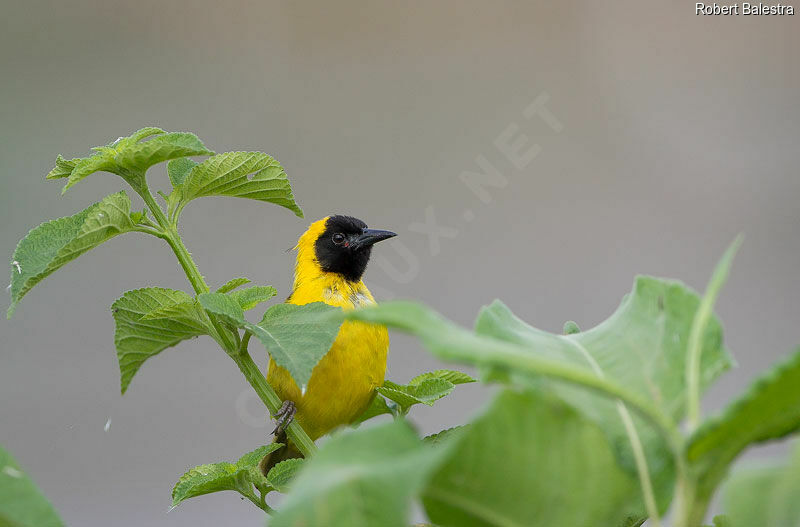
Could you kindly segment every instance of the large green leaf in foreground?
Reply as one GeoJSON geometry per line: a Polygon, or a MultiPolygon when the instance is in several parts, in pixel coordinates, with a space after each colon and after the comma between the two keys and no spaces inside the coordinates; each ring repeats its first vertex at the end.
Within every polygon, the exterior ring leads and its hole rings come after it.
{"type": "Polygon", "coordinates": [[[432,522],[443,527],[501,526],[505,527],[602,526],[618,526],[638,509],[631,503],[638,492],[638,480],[618,467],[606,436],[601,429],[564,403],[544,392],[520,393],[507,390],[498,395],[483,415],[452,437],[455,444],[448,452],[446,461],[435,473],[423,494],[425,508],[432,522]]]}
{"type": "Polygon", "coordinates": [[[183,340],[205,334],[213,334],[207,316],[196,302],[193,297],[182,291],[160,288],[144,288],[126,292],[123,296],[112,304],[112,313],[116,324],[115,341],[121,376],[121,392],[125,393],[134,375],[146,360],[183,340]]]}
{"type": "MultiPolygon", "coordinates": [[[[684,418],[686,407],[686,390],[685,375],[687,355],[686,348],[699,300],[696,294],[679,282],[640,277],[636,281],[633,291],[610,318],[591,330],[564,335],[556,335],[536,329],[517,318],[504,304],[496,302],[482,310],[476,323],[476,332],[522,346],[532,351],[581,368],[588,368],[605,378],[610,379],[647,398],[650,403],[677,424],[684,418]]],[[[608,399],[600,399],[583,389],[559,382],[548,382],[548,388],[579,409],[607,432],[623,464],[632,473],[636,470],[628,431],[625,426],[627,409],[608,399]]],[[[632,415],[632,421],[646,452],[649,469],[661,507],[666,507],[672,490],[673,478],[671,460],[664,439],[638,416],[632,415]]],[[[721,344],[722,334],[718,321],[712,320],[702,337],[701,387],[708,386],[721,372],[730,366],[731,360],[721,344]]]]}
{"type": "MultiPolygon", "coordinates": [[[[638,277],[632,292],[626,296],[614,314],[601,324],[587,331],[564,335],[557,335],[536,329],[516,317],[505,305],[498,301],[482,310],[476,323],[477,333],[522,346],[535,353],[571,364],[578,368],[589,369],[647,397],[653,405],[677,422],[685,415],[686,391],[685,376],[686,346],[695,313],[699,304],[698,296],[682,283],[648,277],[638,277]]],[[[712,318],[702,339],[702,385],[707,386],[723,371],[730,367],[731,359],[722,345],[722,331],[718,321],[712,318]]],[[[597,421],[604,421],[609,414],[616,415],[616,409],[607,408],[607,413],[597,416],[597,421]]],[[[590,410],[581,404],[583,411],[590,410]]]]}
{"type": "Polygon", "coordinates": [[[735,471],[724,487],[723,496],[723,505],[732,527],[795,527],[800,526],[800,456],[800,442],[795,447],[789,463],[780,465],[745,468],[735,471]]]}
{"type": "Polygon", "coordinates": [[[295,201],[289,181],[283,168],[273,157],[260,152],[227,152],[209,158],[204,162],[189,168],[188,174],[183,172],[189,165],[175,166],[172,176],[173,183],[178,183],[170,197],[170,209],[174,208],[179,212],[188,202],[199,197],[210,196],[225,196],[247,198],[277,204],[292,210],[296,215],[302,217],[302,211],[295,201]]]}
{"type": "Polygon", "coordinates": [[[383,425],[346,432],[332,438],[324,444],[316,455],[305,463],[303,469],[293,482],[291,491],[270,523],[271,527],[325,526],[330,527],[372,526],[391,527],[407,527],[411,498],[418,493],[443,450],[423,445],[408,424],[402,421],[395,421],[383,425]]]}
{"type": "MultiPolygon", "coordinates": [[[[535,329],[518,319],[499,301],[484,310],[479,317],[475,334],[453,325],[426,308],[413,303],[393,302],[348,313],[347,317],[385,324],[408,331],[420,337],[425,345],[439,358],[480,366],[491,379],[531,386],[547,386],[606,432],[621,464],[630,474],[636,471],[623,418],[630,409],[636,432],[643,444],[659,505],[663,509],[669,501],[673,479],[671,459],[664,441],[649,425],[674,428],[685,412],[685,387],[686,343],[699,301],[696,294],[678,282],[643,277],[637,279],[633,292],[624,299],[619,309],[607,320],[589,331],[567,335],[556,335],[535,329]],[[625,400],[625,406],[620,407],[613,396],[604,400],[585,390],[584,386],[625,400]],[[643,415],[651,422],[646,426],[643,415]]],[[[703,334],[702,345],[701,379],[704,387],[731,364],[731,360],[721,344],[721,330],[718,322],[712,318],[703,334]]]]}
{"type": "Polygon", "coordinates": [[[72,216],[62,218],[44,223],[32,230],[19,243],[12,257],[11,266],[11,304],[8,310],[9,319],[22,297],[42,280],[72,260],[117,235],[133,230],[136,226],[130,216],[131,203],[124,191],[108,196],[101,201],[72,216]]]}
{"type": "Polygon", "coordinates": [[[698,472],[698,491],[706,495],[711,493],[726,473],[728,465],[749,445],[780,438],[800,430],[800,348],[795,353],[758,378],[746,393],[729,405],[721,414],[706,421],[689,440],[687,455],[694,470],[698,472]]]}
{"type": "Polygon", "coordinates": [[[20,468],[9,452],[0,445],[0,527],[62,527],[63,523],[47,499],[43,496],[38,488],[20,468]]]}

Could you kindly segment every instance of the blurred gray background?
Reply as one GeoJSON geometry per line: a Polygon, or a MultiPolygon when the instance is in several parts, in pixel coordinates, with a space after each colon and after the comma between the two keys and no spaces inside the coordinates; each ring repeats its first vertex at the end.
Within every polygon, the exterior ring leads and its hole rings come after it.
{"type": "MultiPolygon", "coordinates": [[[[586,329],[610,315],[639,272],[676,278],[702,290],[717,259],[738,232],[747,235],[717,309],[740,368],[726,375],[704,401],[713,412],[761,370],[800,343],[800,208],[800,103],[800,29],[796,17],[696,17],[693,2],[333,2],[302,5],[262,2],[145,2],[4,2],[0,34],[0,253],[10,257],[19,238],[43,220],[71,214],[125,185],[117,176],[97,173],[60,198],[61,183],[43,180],[58,153],[72,158],[145,125],[196,132],[213,151],[256,149],[273,154],[285,167],[307,219],[301,221],[284,209],[252,201],[217,198],[194,201],[181,219],[185,241],[212,286],[241,275],[288,294],[294,254],[286,252],[309,222],[333,212],[352,214],[401,236],[378,247],[365,280],[379,298],[417,298],[468,326],[482,304],[501,297],[522,319],[555,332],[570,318],[586,329]],[[500,175],[477,195],[461,179],[488,161],[500,175]],[[512,159],[501,150],[514,142],[527,157],[512,159]],[[524,113],[537,100],[548,112],[524,113]]],[[[121,398],[109,306],[123,291],[147,285],[189,288],[170,250],[159,240],[129,233],[84,256],[38,286],[24,299],[12,321],[0,321],[0,438],[73,526],[261,525],[261,513],[229,492],[190,501],[168,514],[171,486],[187,467],[232,458],[268,440],[262,409],[232,362],[206,338],[189,341],[147,362],[121,398]]],[[[414,410],[412,418],[425,433],[463,422],[486,402],[488,393],[469,385],[435,407],[414,410]]],[[[389,378],[402,381],[437,364],[411,339],[395,335],[390,356],[389,378]]],[[[167,189],[163,167],[151,173],[152,186],[167,189]]]]}

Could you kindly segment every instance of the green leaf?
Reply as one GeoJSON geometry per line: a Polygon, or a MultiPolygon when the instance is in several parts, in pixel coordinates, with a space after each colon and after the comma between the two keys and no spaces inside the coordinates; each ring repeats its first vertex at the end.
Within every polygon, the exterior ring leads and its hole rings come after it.
{"type": "Polygon", "coordinates": [[[194,298],[182,291],[159,288],[145,288],[126,292],[123,296],[112,304],[112,312],[116,324],[115,341],[121,376],[121,390],[124,394],[137,371],[147,359],[176,344],[183,340],[205,334],[212,334],[203,312],[195,307],[196,316],[192,316],[190,306],[194,306],[194,298]],[[165,318],[145,318],[147,314],[162,313],[165,318]],[[176,310],[170,314],[169,309],[176,310]]]}
{"type": "MultiPolygon", "coordinates": [[[[685,380],[686,342],[699,300],[696,294],[679,282],[639,277],[632,291],[609,319],[590,330],[569,335],[557,335],[535,329],[517,318],[499,301],[482,310],[476,325],[476,335],[459,328],[432,312],[415,304],[395,302],[349,312],[346,317],[384,324],[411,332],[421,338],[428,349],[440,358],[479,366],[489,378],[527,386],[545,386],[593,421],[607,433],[622,466],[633,475],[637,468],[623,414],[630,409],[636,412],[632,417],[634,430],[643,444],[659,507],[664,510],[669,501],[673,485],[674,471],[664,434],[670,433],[685,414],[686,402],[685,380]],[[599,398],[583,387],[591,387],[613,397],[599,398]],[[614,397],[622,399],[626,406],[620,407],[614,397]]],[[[732,363],[721,343],[721,327],[713,317],[702,337],[701,386],[706,386],[732,363]]]]}
{"type": "Polygon", "coordinates": [[[144,174],[150,166],[165,161],[188,156],[212,154],[194,134],[179,132],[167,133],[156,127],[146,127],[127,137],[122,137],[105,146],[92,148],[96,152],[88,157],[67,160],[58,155],[55,168],[48,174],[47,179],[69,178],[63,192],[94,172],[102,171],[117,174],[136,188],[144,187],[144,174]]]}
{"type": "Polygon", "coordinates": [[[76,159],[74,166],[68,177],[67,183],[62,190],[62,195],[70,188],[86,177],[96,172],[101,171],[116,173],[119,171],[113,160],[114,155],[112,151],[99,151],[88,157],[76,159]]]}
{"type": "Polygon", "coordinates": [[[414,302],[396,301],[383,303],[377,306],[344,312],[345,319],[358,320],[393,327],[416,335],[433,354],[443,360],[475,365],[486,370],[491,369],[504,373],[497,376],[504,382],[508,382],[511,376],[508,372],[514,371],[520,381],[535,384],[543,375],[581,386],[589,387],[609,396],[618,396],[632,404],[637,411],[646,416],[655,424],[666,426],[656,409],[639,395],[612,381],[600,377],[589,368],[574,367],[559,360],[541,356],[524,347],[473,333],[457,326],[443,318],[432,310],[414,302]]]}
{"type": "MultiPolygon", "coordinates": [[[[697,294],[681,283],[648,277],[638,277],[632,293],[626,296],[614,314],[601,324],[587,331],[566,335],[551,334],[532,327],[515,316],[505,305],[498,301],[482,310],[476,323],[476,333],[525,347],[540,355],[553,358],[611,379],[645,396],[650,402],[677,423],[684,417],[686,408],[685,377],[686,345],[694,315],[700,303],[697,294]]],[[[701,341],[703,350],[701,386],[706,387],[722,372],[731,366],[732,360],[722,345],[722,333],[720,323],[712,316],[701,341]]],[[[605,410],[595,417],[596,421],[603,422],[611,415],[615,421],[620,421],[613,404],[605,404],[605,410]]],[[[575,400],[573,394],[561,394],[574,403],[592,403],[587,399],[575,400]]]]}
{"type": "MultiPolygon", "coordinates": [[[[201,294],[198,298],[206,309],[219,315],[238,327],[243,327],[247,322],[244,316],[244,311],[251,309],[275,296],[276,290],[269,286],[255,286],[242,290],[233,291],[226,294],[222,292],[208,293],[201,294]]],[[[219,289],[226,291],[239,286],[236,281],[231,281],[219,289]]]]}
{"type": "Polygon", "coordinates": [[[443,379],[454,385],[476,382],[476,379],[465,373],[459,371],[446,369],[441,369],[430,372],[424,373],[413,378],[409,383],[410,386],[418,386],[428,379],[443,379]]]}
{"type": "Polygon", "coordinates": [[[400,420],[374,427],[366,427],[336,435],[323,445],[314,457],[306,461],[302,470],[292,484],[292,489],[270,523],[271,527],[281,527],[305,525],[312,526],[340,527],[362,526],[407,527],[411,499],[422,487],[429,473],[435,466],[444,451],[424,447],[408,424],[400,420]]]}
{"type": "Polygon", "coordinates": [[[176,132],[157,135],[146,141],[134,143],[127,147],[120,150],[114,159],[118,165],[130,170],[143,172],[153,165],[166,161],[187,156],[201,156],[213,154],[204,145],[193,133],[176,132]]]}
{"type": "Polygon", "coordinates": [[[630,516],[623,521],[622,527],[641,527],[647,519],[646,517],[630,516]]]}
{"type": "Polygon", "coordinates": [[[218,293],[227,293],[243,285],[247,284],[251,282],[251,280],[241,277],[243,278],[235,278],[230,280],[218,289],[215,291],[218,293]]]}
{"type": "Polygon", "coordinates": [[[191,327],[198,328],[203,328],[209,333],[211,328],[210,321],[197,300],[190,297],[183,301],[161,305],[155,309],[146,313],[141,319],[141,321],[156,320],[168,320],[191,327]]]}
{"type": "Polygon", "coordinates": [[[577,324],[573,321],[567,321],[564,325],[562,331],[564,335],[570,335],[580,333],[580,329],[577,324]]]}
{"type": "Polygon", "coordinates": [[[244,289],[234,291],[228,294],[232,299],[238,303],[242,309],[246,311],[254,308],[259,304],[268,300],[275,296],[277,292],[272,286],[254,286],[244,289]]]}
{"type": "Polygon", "coordinates": [[[352,424],[353,426],[357,426],[366,421],[380,415],[388,414],[393,416],[397,414],[397,406],[393,402],[391,408],[385,398],[379,394],[376,394],[363,414],[356,419],[352,424]]]}
{"type": "Polygon", "coordinates": [[[723,489],[723,505],[732,527],[792,527],[800,525],[800,469],[800,443],[796,443],[790,459],[787,463],[769,466],[753,467],[734,471],[723,489]]]}
{"type": "Polygon", "coordinates": [[[305,386],[310,378],[313,368],[329,350],[337,336],[342,322],[341,309],[321,302],[316,302],[304,305],[278,304],[269,307],[254,333],[262,342],[277,365],[286,368],[299,386],[305,386]]]}
{"type": "Polygon", "coordinates": [[[46,179],[56,179],[69,177],[77,164],[81,160],[80,158],[66,159],[62,156],[58,155],[56,160],[55,167],[47,174],[46,179]]]}
{"type": "Polygon", "coordinates": [[[769,527],[788,526],[795,526],[800,525],[800,502],[798,498],[800,494],[800,444],[796,444],[795,448],[788,465],[774,488],[770,501],[770,506],[768,514],[771,523],[769,527]]]}
{"type": "Polygon", "coordinates": [[[228,490],[238,491],[243,487],[245,482],[237,479],[238,470],[232,463],[222,462],[197,466],[186,472],[175,485],[172,492],[172,503],[173,507],[178,505],[186,499],[210,493],[228,490]]]}
{"type": "Polygon", "coordinates": [[[767,517],[770,498],[783,472],[783,467],[760,467],[735,471],[725,486],[723,495],[724,509],[735,527],[748,527],[752,526],[767,527],[767,517]]]}
{"type": "Polygon", "coordinates": [[[236,491],[248,498],[254,497],[254,491],[253,486],[259,478],[264,479],[258,470],[258,464],[265,455],[282,447],[282,443],[273,443],[261,447],[242,456],[236,463],[222,462],[197,466],[186,472],[175,485],[172,492],[172,503],[173,507],[190,498],[210,493],[229,490],[236,491]]]}
{"type": "Polygon", "coordinates": [[[227,152],[212,157],[192,168],[179,187],[177,185],[170,197],[171,205],[179,213],[188,202],[199,197],[210,196],[226,196],[247,198],[277,204],[292,210],[297,216],[302,217],[302,212],[295,201],[288,178],[280,164],[269,155],[259,152],[227,152]]]}
{"type": "Polygon", "coordinates": [[[143,211],[135,211],[130,213],[130,218],[133,224],[140,224],[142,220],[146,217],[146,213],[143,209],[143,211]]]}
{"type": "Polygon", "coordinates": [[[24,473],[9,452],[0,445],[0,526],[7,527],[60,527],[64,525],[53,507],[30,478],[24,473]]]}
{"type": "Polygon", "coordinates": [[[385,381],[383,386],[377,388],[377,391],[385,397],[396,402],[400,407],[401,414],[406,414],[413,405],[421,403],[431,407],[438,400],[452,392],[454,385],[445,379],[437,378],[424,380],[419,385],[398,385],[390,381],[385,381]]]}
{"type": "Polygon", "coordinates": [[[222,318],[227,322],[237,327],[245,327],[250,325],[244,316],[244,311],[240,305],[236,301],[226,294],[220,293],[204,293],[197,296],[198,300],[204,309],[222,318]]]}
{"type": "Polygon", "coordinates": [[[430,444],[436,444],[448,441],[456,440],[459,436],[467,427],[466,425],[449,428],[441,431],[435,434],[430,435],[423,438],[423,441],[430,444]]]}
{"type": "Polygon", "coordinates": [[[505,390],[497,396],[486,412],[454,437],[446,459],[432,477],[423,494],[423,502],[430,521],[443,527],[497,526],[542,527],[565,526],[603,526],[620,525],[636,511],[634,496],[638,497],[638,483],[635,477],[619,468],[605,433],[576,410],[544,392],[521,393],[505,390]]]}
{"type": "Polygon", "coordinates": [[[724,515],[717,515],[713,517],[713,527],[734,527],[730,520],[728,516],[724,515]]]}
{"type": "Polygon", "coordinates": [[[284,493],[289,490],[289,485],[305,462],[304,459],[295,458],[282,461],[272,467],[266,477],[268,484],[277,491],[284,493]]]}
{"type": "Polygon", "coordinates": [[[413,405],[421,403],[431,407],[438,400],[452,392],[456,384],[476,382],[471,376],[458,371],[443,369],[422,374],[414,378],[406,385],[400,385],[388,380],[384,381],[383,386],[377,388],[378,392],[399,405],[400,413],[405,415],[413,405]]]}
{"type": "Polygon", "coordinates": [[[750,445],[784,437],[800,430],[800,348],[787,359],[776,365],[752,383],[748,391],[723,410],[721,414],[706,421],[691,437],[688,442],[687,457],[697,474],[699,490],[709,496],[727,472],[728,467],[738,455],[750,445]]]}
{"type": "Polygon", "coordinates": [[[341,323],[340,308],[317,302],[304,305],[284,304],[277,304],[269,308],[258,326],[245,320],[243,309],[236,300],[229,295],[218,293],[206,293],[198,295],[198,299],[206,310],[219,316],[229,323],[248,330],[261,341],[276,364],[287,369],[292,377],[299,386],[307,385],[314,367],[329,350],[338,333],[341,323]]]}
{"type": "Polygon", "coordinates": [[[18,244],[11,261],[11,304],[8,310],[9,319],[23,296],[42,280],[66,264],[84,253],[117,235],[134,230],[135,226],[130,217],[130,201],[124,191],[108,196],[101,201],[74,215],[44,223],[32,230],[18,244]]]}
{"type": "Polygon", "coordinates": [[[198,163],[186,157],[171,160],[167,165],[167,171],[171,182],[174,187],[181,185],[191,170],[193,168],[198,165],[198,163]]]}
{"type": "Polygon", "coordinates": [[[284,446],[282,443],[270,443],[270,444],[262,446],[241,456],[236,463],[237,468],[244,469],[249,469],[258,468],[258,466],[263,457],[270,453],[279,449],[284,446]]]}

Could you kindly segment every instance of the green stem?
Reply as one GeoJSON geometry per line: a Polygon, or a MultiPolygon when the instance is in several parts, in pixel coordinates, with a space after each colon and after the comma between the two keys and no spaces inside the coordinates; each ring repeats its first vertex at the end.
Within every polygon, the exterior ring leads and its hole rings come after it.
{"type": "Polygon", "coordinates": [[[702,338],[713,312],[713,307],[720,290],[727,278],[733,258],[742,242],[742,237],[740,234],[730,245],[716,266],[703,297],[693,319],[688,340],[687,349],[686,371],[688,431],[693,432],[701,421],[700,404],[701,380],[700,376],[702,348],[702,338]]]}
{"type": "Polygon", "coordinates": [[[149,219],[146,214],[144,214],[141,221],[142,224],[157,230],[161,227],[158,225],[149,219]]]}
{"type": "MultiPolygon", "coordinates": [[[[171,247],[193,288],[197,294],[208,293],[210,289],[193,261],[189,252],[173,224],[168,220],[150,192],[148,188],[142,190],[141,195],[164,232],[164,238],[171,247]]],[[[236,352],[236,344],[232,341],[230,332],[223,328],[215,316],[209,313],[210,320],[220,342],[229,354],[236,352]]]]}
{"type": "Polygon", "coordinates": [[[266,502],[266,495],[264,492],[260,492],[260,496],[259,500],[260,506],[264,511],[271,515],[275,513],[275,510],[270,507],[266,502]]]}
{"type": "Polygon", "coordinates": [[[144,188],[139,191],[141,196],[150,210],[163,232],[165,239],[173,250],[189,280],[195,290],[198,294],[208,292],[209,288],[200,274],[189,253],[173,225],[167,218],[148,189],[144,188]]]}
{"type": "MultiPolygon", "coordinates": [[[[277,413],[283,401],[281,400],[268,383],[258,367],[245,347],[241,352],[231,356],[235,362],[261,399],[273,415],[277,413]]],[[[293,419],[286,430],[288,437],[298,448],[302,452],[304,456],[309,457],[315,453],[317,449],[314,443],[297,422],[293,419]]]]}
{"type": "MultiPolygon", "coordinates": [[[[249,340],[247,334],[244,341],[240,341],[237,335],[232,338],[231,333],[221,325],[216,317],[212,313],[208,313],[212,326],[217,334],[215,338],[235,361],[246,378],[272,415],[276,414],[283,402],[267,382],[265,377],[249,355],[246,347],[249,340]]],[[[169,221],[147,187],[137,190],[151,211],[154,217],[163,231],[163,236],[172,249],[191,284],[197,294],[208,293],[210,289],[198,269],[177,231],[175,224],[169,221]]],[[[287,428],[287,434],[292,441],[305,456],[309,457],[316,452],[315,444],[296,421],[292,421],[287,428]]]]}
{"type": "Polygon", "coordinates": [[[650,474],[645,453],[639,436],[632,419],[629,411],[622,401],[617,400],[618,411],[622,419],[633,452],[645,505],[652,527],[661,527],[660,519],[650,474]]]}
{"type": "Polygon", "coordinates": [[[252,332],[246,331],[243,337],[240,342],[239,347],[239,352],[246,352],[248,349],[249,342],[252,336],[252,332]]]}
{"type": "Polygon", "coordinates": [[[258,497],[252,492],[239,492],[258,507],[263,510],[270,515],[274,514],[276,511],[269,506],[266,502],[265,495],[263,492],[259,491],[260,497],[258,497]]]}
{"type": "Polygon", "coordinates": [[[166,239],[166,237],[160,229],[143,226],[140,225],[133,228],[133,232],[139,232],[151,235],[162,239],[166,239]]]}
{"type": "MultiPolygon", "coordinates": [[[[618,412],[622,421],[631,446],[635,461],[648,517],[653,527],[661,527],[660,519],[647,460],[640,438],[628,408],[622,400],[617,399],[616,404],[618,412]]],[[[580,352],[598,377],[605,378],[605,374],[599,364],[583,345],[574,340],[563,337],[564,341],[568,342],[580,352]]]]}
{"type": "Polygon", "coordinates": [[[707,513],[717,485],[698,481],[697,477],[687,473],[684,466],[679,468],[676,490],[676,505],[675,509],[676,527],[698,527],[702,525],[707,513]],[[681,474],[681,468],[683,467],[685,476],[681,474]]]}
{"type": "Polygon", "coordinates": [[[695,509],[696,509],[694,497],[694,485],[688,478],[684,478],[679,475],[677,479],[675,496],[676,500],[675,511],[675,527],[696,527],[700,525],[699,520],[693,522],[692,518],[696,515],[695,509]]]}

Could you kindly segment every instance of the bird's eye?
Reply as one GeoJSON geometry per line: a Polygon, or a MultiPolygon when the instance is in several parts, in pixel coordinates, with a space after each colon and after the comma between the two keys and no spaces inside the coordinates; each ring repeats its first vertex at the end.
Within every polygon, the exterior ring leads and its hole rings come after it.
{"type": "Polygon", "coordinates": [[[337,233],[333,235],[332,240],[334,244],[339,245],[343,244],[345,240],[345,236],[341,233],[337,233]]]}

